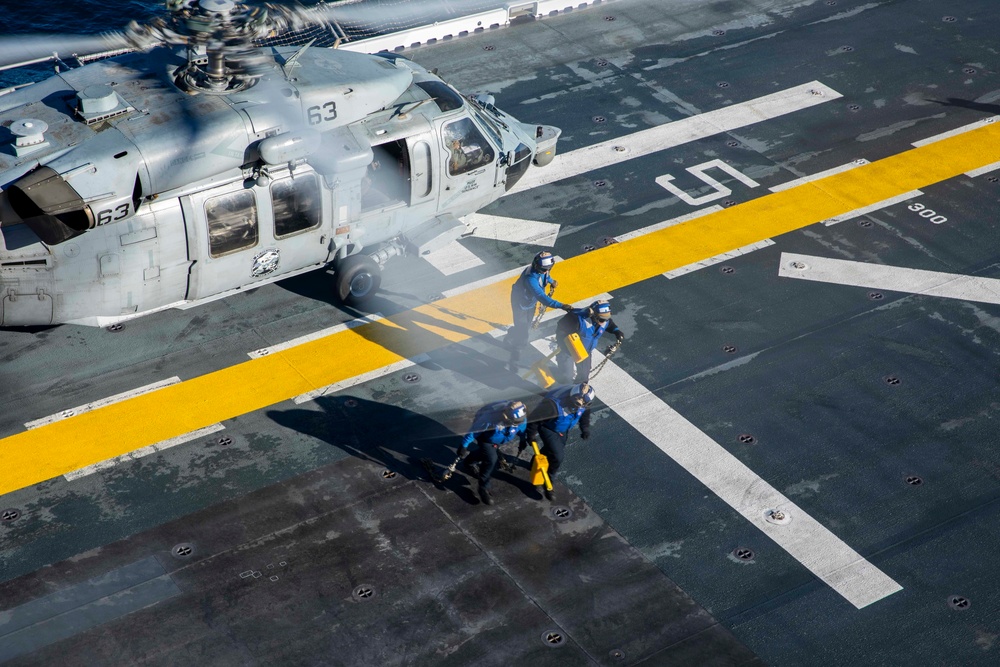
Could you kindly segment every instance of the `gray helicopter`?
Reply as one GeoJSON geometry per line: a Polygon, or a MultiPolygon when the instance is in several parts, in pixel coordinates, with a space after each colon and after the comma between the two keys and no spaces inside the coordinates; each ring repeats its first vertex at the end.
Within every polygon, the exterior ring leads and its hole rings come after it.
{"type": "Polygon", "coordinates": [[[58,58],[53,52],[73,53],[78,63],[45,80],[0,95],[0,326],[67,324],[106,326],[172,307],[193,305],[315,269],[334,268],[334,294],[348,305],[360,306],[378,290],[383,265],[394,255],[431,252],[466,232],[462,218],[501,197],[532,165],[545,166],[555,154],[558,128],[522,123],[496,108],[490,95],[465,97],[433,73],[395,53],[369,55],[305,44],[297,47],[265,46],[268,37],[328,20],[327,12],[344,10],[243,4],[228,0],[167,0],[169,16],[144,26],[130,24],[123,32],[94,36],[46,36],[0,41],[0,67],[58,58]],[[84,65],[82,54],[117,54],[84,65]]]}

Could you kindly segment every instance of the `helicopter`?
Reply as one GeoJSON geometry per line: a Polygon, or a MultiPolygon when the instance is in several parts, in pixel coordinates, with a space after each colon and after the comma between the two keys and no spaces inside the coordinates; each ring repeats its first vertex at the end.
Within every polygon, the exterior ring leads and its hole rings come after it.
{"type": "Polygon", "coordinates": [[[61,67],[50,78],[0,94],[0,326],[68,324],[104,327],[166,309],[193,306],[309,271],[332,268],[334,296],[348,306],[363,307],[378,290],[386,261],[408,253],[427,254],[467,232],[463,217],[486,206],[512,188],[531,166],[543,167],[553,159],[561,130],[552,126],[523,123],[497,108],[492,95],[463,95],[436,74],[396,53],[367,54],[312,45],[270,46],[267,38],[324,22],[350,6],[297,7],[226,0],[167,0],[168,15],[141,26],[133,21],[122,32],[91,36],[44,36],[0,42],[0,67],[18,66],[72,52],[77,65],[61,67]],[[84,54],[101,56],[86,63],[84,54]]]}

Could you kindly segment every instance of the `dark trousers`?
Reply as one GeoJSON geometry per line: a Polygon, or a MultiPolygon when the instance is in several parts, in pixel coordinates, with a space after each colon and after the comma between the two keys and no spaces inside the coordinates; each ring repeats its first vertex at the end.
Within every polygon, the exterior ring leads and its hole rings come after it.
{"type": "Polygon", "coordinates": [[[490,443],[478,444],[478,449],[470,454],[468,458],[468,463],[479,462],[479,474],[478,479],[481,487],[488,488],[491,478],[497,467],[498,463],[498,450],[497,446],[490,443]]]}
{"type": "Polygon", "coordinates": [[[592,356],[588,356],[586,359],[579,363],[575,363],[572,355],[564,350],[561,350],[557,356],[558,374],[557,380],[563,384],[585,383],[589,381],[589,377],[592,365],[592,356]]]}
{"type": "Polygon", "coordinates": [[[532,322],[537,309],[524,310],[517,304],[512,301],[513,321],[513,326],[508,332],[505,338],[505,342],[510,349],[510,364],[517,365],[519,362],[522,349],[528,345],[532,322]]]}
{"type": "Polygon", "coordinates": [[[554,478],[559,469],[564,458],[564,453],[568,437],[568,433],[561,434],[542,425],[539,429],[539,434],[542,441],[542,446],[539,451],[548,458],[548,472],[550,479],[554,478]]]}

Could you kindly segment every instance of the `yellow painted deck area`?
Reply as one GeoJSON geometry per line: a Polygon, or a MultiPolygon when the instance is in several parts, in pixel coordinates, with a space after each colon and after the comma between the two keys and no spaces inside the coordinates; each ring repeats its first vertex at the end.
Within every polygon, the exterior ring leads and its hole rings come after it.
{"type": "MultiPolygon", "coordinates": [[[[407,311],[391,317],[223,369],[118,403],[0,440],[6,466],[0,481],[0,494],[11,492],[134,450],[285,401],[293,397],[512,323],[508,298],[511,279],[407,311]]],[[[1000,161],[1000,124],[993,124],[884,159],[560,262],[554,270],[564,302],[575,302],[651,279],[666,272],[912,191],[1000,161]]]]}

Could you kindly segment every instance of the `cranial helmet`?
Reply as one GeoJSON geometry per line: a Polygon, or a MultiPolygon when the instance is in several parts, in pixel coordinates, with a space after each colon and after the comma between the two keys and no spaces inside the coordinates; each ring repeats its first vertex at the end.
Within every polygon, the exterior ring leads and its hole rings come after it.
{"type": "Polygon", "coordinates": [[[550,252],[542,251],[537,254],[534,259],[532,265],[535,271],[543,272],[547,272],[554,266],[555,258],[550,252]]]}
{"type": "Polygon", "coordinates": [[[526,406],[520,401],[510,401],[505,407],[502,413],[502,417],[505,423],[512,425],[523,423],[526,419],[526,406]]]}
{"type": "Polygon", "coordinates": [[[611,317],[611,307],[609,302],[605,300],[600,300],[593,303],[590,307],[591,315],[594,320],[603,322],[608,321],[611,317]]]}
{"type": "Polygon", "coordinates": [[[594,389],[588,383],[583,383],[574,386],[570,393],[570,397],[577,405],[582,407],[591,403],[595,397],[594,389]]]}

